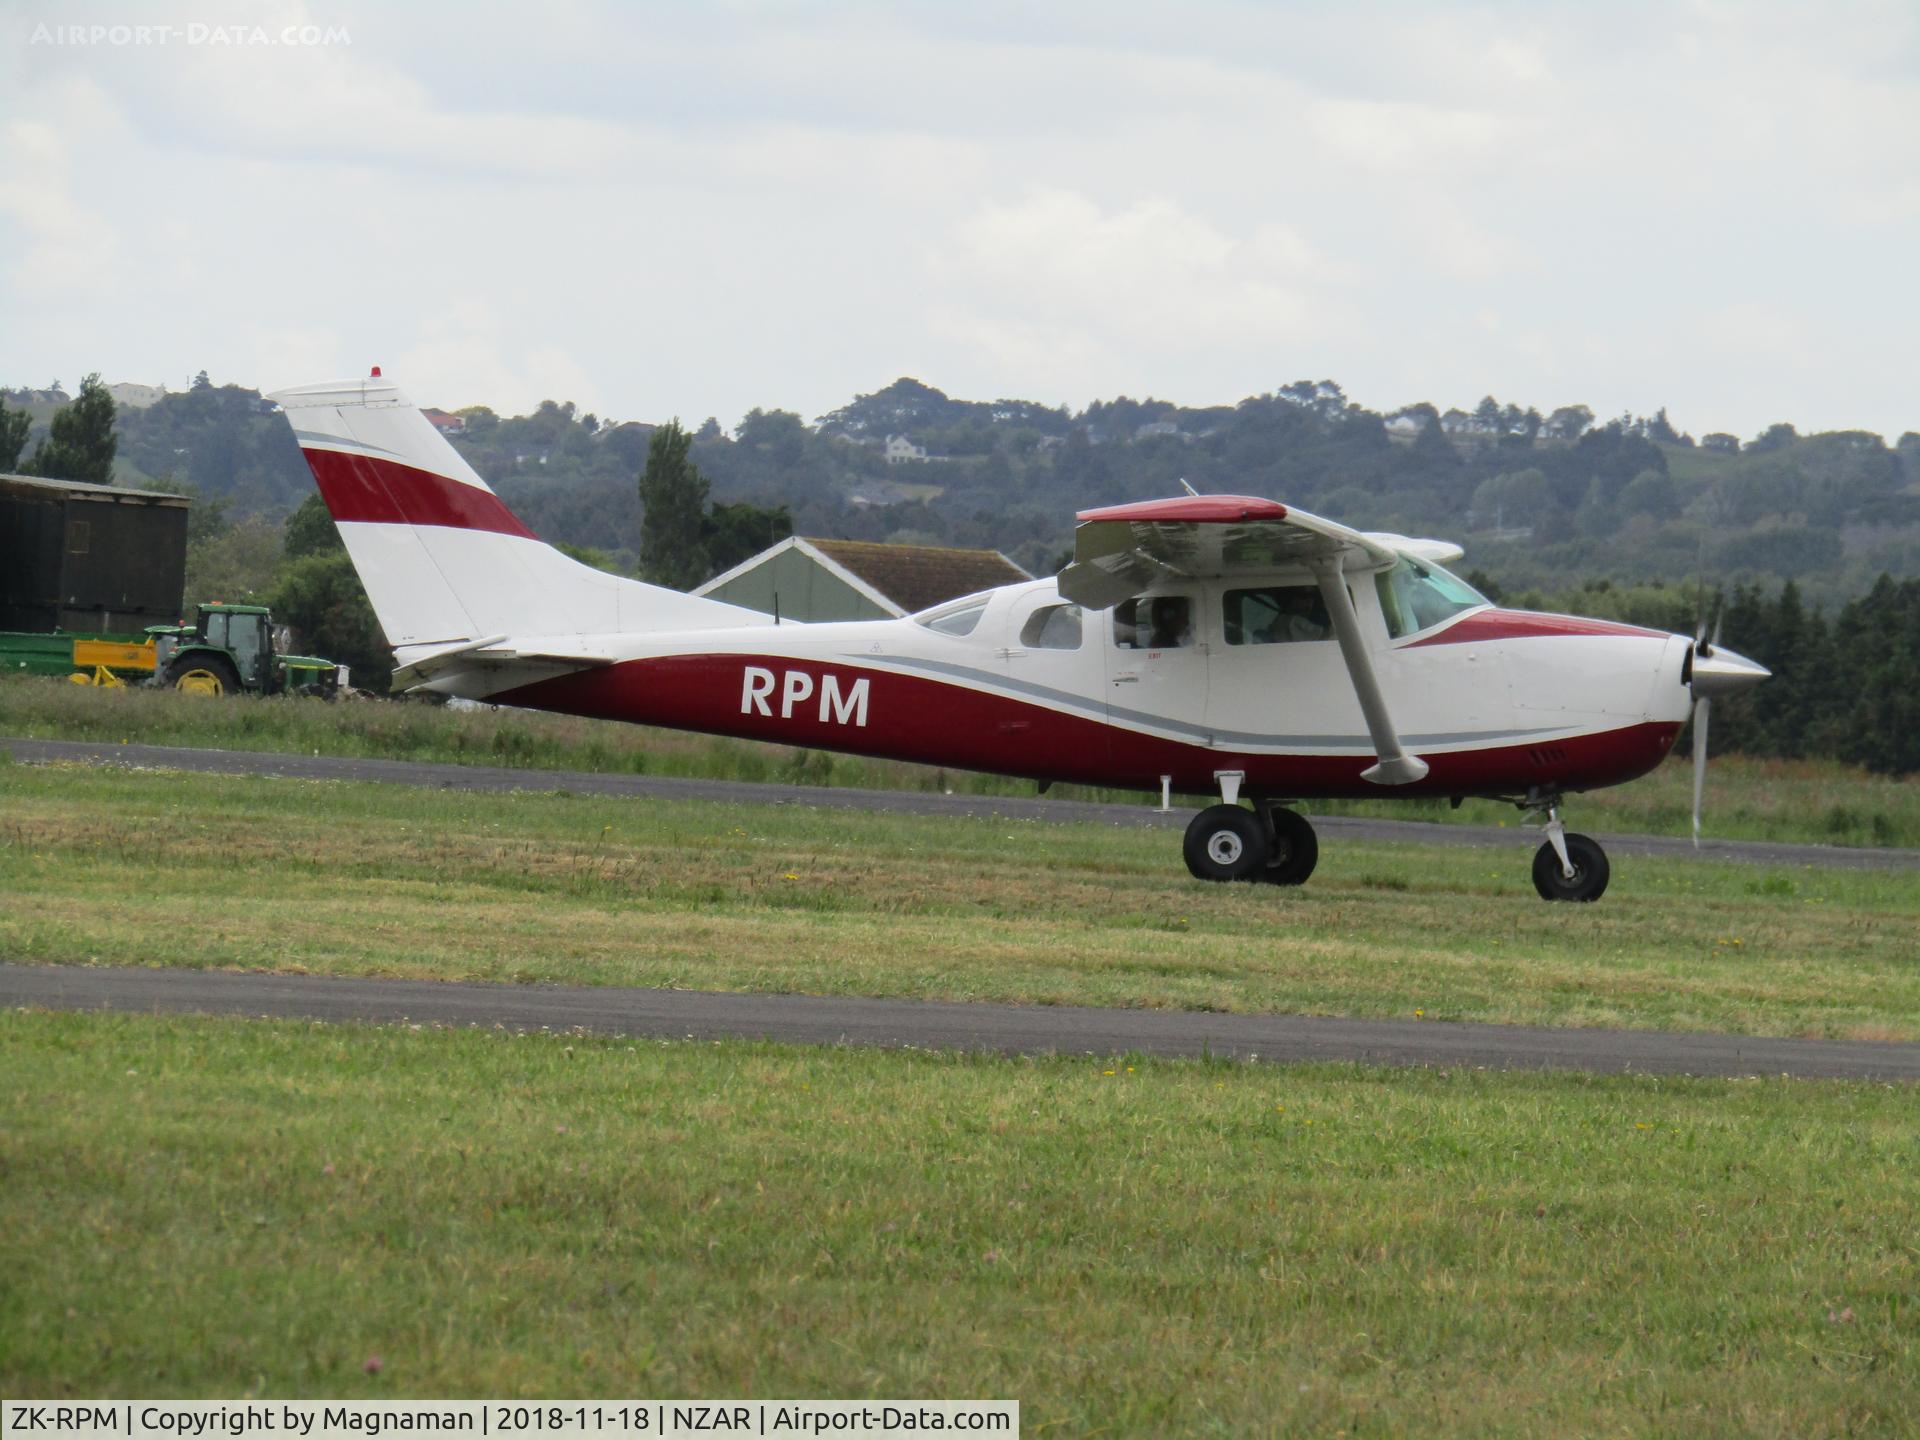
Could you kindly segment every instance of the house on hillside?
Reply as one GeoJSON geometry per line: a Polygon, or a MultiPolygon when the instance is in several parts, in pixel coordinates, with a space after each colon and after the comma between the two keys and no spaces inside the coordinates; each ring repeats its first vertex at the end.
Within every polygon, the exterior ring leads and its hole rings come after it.
{"type": "Polygon", "coordinates": [[[464,433],[466,426],[464,417],[434,408],[428,407],[421,412],[441,435],[454,436],[464,433]]]}
{"type": "Polygon", "coordinates": [[[895,464],[926,461],[930,458],[925,448],[903,436],[889,436],[886,441],[884,453],[887,464],[895,464]]]}
{"type": "Polygon", "coordinates": [[[168,394],[165,385],[150,385],[133,382],[119,382],[106,386],[107,391],[119,407],[131,409],[144,409],[157,403],[168,394]]]}
{"type": "Polygon", "coordinates": [[[1176,422],[1163,420],[1143,424],[1137,427],[1135,434],[1135,440],[1146,440],[1156,438],[1176,438],[1189,443],[1193,437],[1183,430],[1176,422]]]}
{"type": "Polygon", "coordinates": [[[966,594],[1034,578],[997,551],[796,537],[792,536],[700,586],[694,593],[795,621],[809,622],[890,618],[911,614],[966,594]]]}

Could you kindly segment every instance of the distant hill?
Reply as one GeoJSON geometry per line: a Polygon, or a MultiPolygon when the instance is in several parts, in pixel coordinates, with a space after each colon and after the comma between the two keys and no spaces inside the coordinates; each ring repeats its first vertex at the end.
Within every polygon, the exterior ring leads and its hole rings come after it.
{"type": "MultiPolygon", "coordinates": [[[[791,412],[754,410],[729,433],[709,420],[693,448],[718,500],[787,505],[798,533],[998,548],[1035,573],[1049,573],[1070,543],[1075,509],[1196,489],[1267,495],[1360,527],[1453,538],[1468,548],[1464,565],[1507,591],[1561,592],[1588,583],[1688,582],[1703,568],[1715,584],[1796,582],[1808,602],[1829,608],[1865,593],[1878,575],[1920,576],[1920,437],[1846,432],[1801,436],[1784,423],[1747,442],[1717,434],[1697,443],[1659,415],[1596,423],[1582,406],[1542,414],[1488,398],[1471,414],[1418,404],[1383,414],[1352,403],[1333,381],[1301,382],[1229,405],[1189,407],[1149,398],[1097,401],[1078,413],[1025,400],[966,401],[906,377],[809,423],[791,412]]],[[[567,402],[546,401],[532,415],[504,417],[478,406],[441,419],[455,445],[543,537],[606,551],[631,564],[641,524],[636,485],[651,425],[604,423],[567,402]]],[[[120,478],[179,485],[225,505],[229,517],[284,518],[312,487],[287,425],[254,390],[202,381],[140,409],[120,409],[120,478]]],[[[34,404],[40,425],[55,406],[34,404]]]]}

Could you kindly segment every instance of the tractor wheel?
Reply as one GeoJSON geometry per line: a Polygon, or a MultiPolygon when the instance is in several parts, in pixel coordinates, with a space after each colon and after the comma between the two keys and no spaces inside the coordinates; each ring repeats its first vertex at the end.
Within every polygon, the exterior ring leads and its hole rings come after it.
{"type": "Polygon", "coordinates": [[[240,688],[237,675],[230,663],[221,657],[193,654],[178,659],[169,666],[165,680],[167,686],[185,693],[217,697],[238,692],[240,688]]]}

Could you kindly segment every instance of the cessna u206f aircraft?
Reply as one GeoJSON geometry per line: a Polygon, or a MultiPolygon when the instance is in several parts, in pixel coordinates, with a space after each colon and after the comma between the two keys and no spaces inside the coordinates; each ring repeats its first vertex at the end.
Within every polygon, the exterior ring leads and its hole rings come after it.
{"type": "MultiPolygon", "coordinates": [[[[1705,640],[1604,621],[1499,609],[1441,567],[1463,552],[1449,543],[1359,532],[1263,498],[1196,494],[1081,513],[1073,562],[1056,577],[984,591],[899,620],[801,624],[595,571],[539,542],[377,367],[369,379],[295,387],[270,396],[286,413],[398,660],[393,683],[477,700],[1035,778],[1217,797],[1186,829],[1184,859],[1197,878],[1301,884],[1317,862],[1315,832],[1288,801],[1390,795],[1506,798],[1545,824],[1532,875],[1543,898],[1594,900],[1610,873],[1602,847],[1562,825],[1562,796],[1642,776],[1666,755],[1693,707],[1766,678],[1768,671],[1705,640]]],[[[1696,788],[1704,757],[1705,711],[1696,725],[1696,788]]]]}

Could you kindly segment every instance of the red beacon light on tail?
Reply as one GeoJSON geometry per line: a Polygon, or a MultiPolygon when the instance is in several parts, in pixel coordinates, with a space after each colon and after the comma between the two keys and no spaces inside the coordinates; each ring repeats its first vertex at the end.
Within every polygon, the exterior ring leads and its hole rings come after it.
{"type": "Polygon", "coordinates": [[[370,378],[382,378],[382,368],[377,364],[371,367],[370,378]]]}

